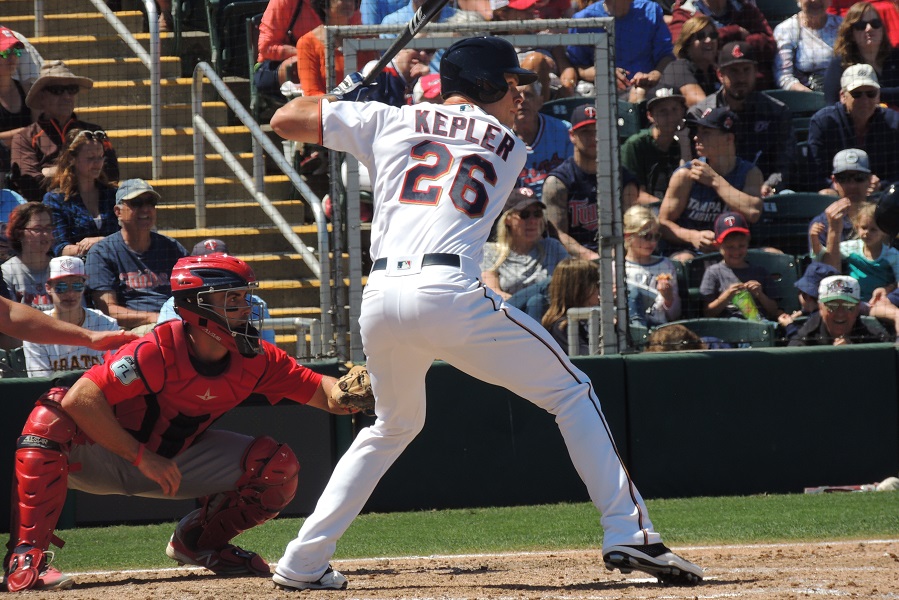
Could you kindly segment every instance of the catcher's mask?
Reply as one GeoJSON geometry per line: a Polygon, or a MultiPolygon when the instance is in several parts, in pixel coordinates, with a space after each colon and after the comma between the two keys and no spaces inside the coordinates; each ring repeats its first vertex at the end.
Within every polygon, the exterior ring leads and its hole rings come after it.
{"type": "Polygon", "coordinates": [[[208,254],[210,255],[184,257],[177,262],[171,274],[171,285],[176,310],[184,322],[215,339],[228,348],[237,351],[244,357],[251,358],[263,352],[260,342],[260,330],[262,326],[262,308],[247,295],[246,300],[226,294],[224,303],[217,306],[210,302],[212,292],[237,292],[248,291],[259,287],[254,272],[244,261],[223,253],[208,254]],[[242,309],[248,312],[247,320],[234,322],[242,309]],[[222,315],[235,315],[230,318],[222,315]]]}

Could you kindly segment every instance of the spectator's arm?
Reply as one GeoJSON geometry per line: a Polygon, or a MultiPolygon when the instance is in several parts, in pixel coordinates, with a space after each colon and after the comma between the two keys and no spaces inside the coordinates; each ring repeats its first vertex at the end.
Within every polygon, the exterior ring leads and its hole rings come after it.
{"type": "MultiPolygon", "coordinates": [[[[292,23],[287,22],[294,12],[292,2],[280,2],[276,0],[272,0],[264,13],[260,24],[258,46],[259,50],[258,61],[262,62],[263,60],[282,61],[296,54],[296,46],[288,40],[287,33],[291,29],[292,23]],[[285,4],[290,6],[284,10],[285,4]]],[[[299,36],[304,32],[296,32],[299,36]]]]}
{"type": "Polygon", "coordinates": [[[736,189],[722,176],[716,173],[711,186],[717,194],[728,206],[744,215],[749,223],[756,223],[760,217],[763,206],[761,196],[762,176],[761,172],[756,166],[747,175],[743,190],[736,189]]]}
{"type": "Polygon", "coordinates": [[[791,18],[776,26],[774,33],[777,48],[777,52],[774,59],[774,76],[775,82],[780,88],[785,90],[796,89],[803,91],[811,91],[800,83],[794,72],[794,58],[798,48],[798,40],[799,28],[798,21],[791,18]]]}
{"type": "Polygon", "coordinates": [[[688,170],[682,169],[675,172],[671,178],[659,211],[660,230],[665,239],[680,245],[687,244],[696,247],[697,240],[693,234],[697,232],[682,227],[675,222],[681,215],[689,199],[689,194],[693,184],[688,170]]]}
{"type": "Polygon", "coordinates": [[[594,260],[600,258],[597,253],[583,246],[568,234],[568,191],[564,184],[556,177],[549,174],[544,181],[542,192],[542,201],[547,206],[546,213],[547,220],[555,227],[559,240],[565,247],[568,253],[572,256],[589,260],[594,260]]]}
{"type": "Polygon", "coordinates": [[[297,73],[305,96],[318,96],[327,94],[325,76],[321,68],[321,59],[322,45],[317,42],[316,35],[320,28],[316,29],[302,37],[297,44],[297,73]]]}
{"type": "Polygon", "coordinates": [[[481,277],[484,284],[499,295],[505,300],[509,299],[512,295],[503,291],[500,286],[499,276],[496,271],[482,271],[481,277]]]}
{"type": "Polygon", "coordinates": [[[42,187],[45,177],[41,170],[38,157],[35,151],[31,146],[31,140],[26,137],[23,130],[12,139],[11,160],[13,167],[12,172],[16,173],[15,184],[19,193],[29,200],[39,200],[42,195],[42,187]]]}
{"type": "Polygon", "coordinates": [[[705,92],[699,84],[693,83],[688,83],[680,87],[680,92],[685,98],[686,103],[688,107],[692,106],[702,101],[707,97],[705,92]]]}
{"type": "Polygon", "coordinates": [[[88,347],[98,350],[113,349],[135,338],[132,334],[120,331],[109,331],[93,332],[61,320],[55,319],[32,307],[0,297],[0,331],[17,339],[43,344],[59,344],[88,347]]]}
{"type": "Polygon", "coordinates": [[[123,328],[130,329],[143,325],[157,323],[159,314],[155,312],[141,311],[130,309],[123,305],[119,304],[114,291],[92,291],[92,297],[94,305],[97,309],[115,319],[123,328]]]}
{"type": "Polygon", "coordinates": [[[825,211],[828,221],[828,227],[826,247],[822,249],[819,260],[834,267],[838,272],[842,272],[841,267],[842,258],[840,249],[841,241],[843,218],[844,212],[847,211],[850,204],[849,200],[845,198],[841,198],[827,207],[825,211]]]}

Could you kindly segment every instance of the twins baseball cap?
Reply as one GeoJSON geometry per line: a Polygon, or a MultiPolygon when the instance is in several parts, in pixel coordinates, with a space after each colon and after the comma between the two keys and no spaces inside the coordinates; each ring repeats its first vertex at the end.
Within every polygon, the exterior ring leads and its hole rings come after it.
{"type": "Polygon", "coordinates": [[[78,276],[87,279],[84,262],[81,258],[69,256],[61,256],[52,258],[49,264],[49,274],[48,281],[52,281],[58,279],[71,276],[78,276]]]}
{"type": "Polygon", "coordinates": [[[678,100],[686,105],[686,100],[684,96],[678,93],[677,94],[673,88],[658,88],[655,90],[655,94],[647,103],[647,110],[652,110],[653,105],[663,100],[672,99],[678,100]]]}
{"type": "Polygon", "coordinates": [[[122,204],[124,200],[129,200],[137,197],[145,193],[153,195],[158,201],[162,197],[147,182],[141,179],[130,179],[121,182],[116,193],[116,204],[122,204]]]}
{"type": "Polygon", "coordinates": [[[573,110],[571,118],[571,132],[581,127],[596,124],[596,117],[597,113],[594,104],[585,104],[577,107],[573,110]]]}
{"type": "Polygon", "coordinates": [[[25,46],[15,35],[12,30],[2,26],[0,26],[0,51],[5,51],[14,48],[18,48],[23,49],[25,46]]]}
{"type": "Polygon", "coordinates": [[[512,210],[519,211],[524,209],[534,204],[537,204],[546,209],[546,205],[540,200],[532,189],[527,187],[522,187],[514,189],[508,198],[504,207],[503,212],[512,210]]]}
{"type": "Polygon", "coordinates": [[[689,121],[691,125],[701,126],[720,130],[729,133],[733,132],[736,123],[738,119],[735,113],[734,113],[726,107],[718,107],[716,108],[708,108],[698,117],[690,115],[689,121]]]}
{"type": "Polygon", "coordinates": [[[832,266],[826,263],[814,261],[807,266],[802,276],[794,284],[797,289],[811,297],[817,299],[818,297],[820,283],[824,278],[836,275],[839,275],[839,271],[832,266]]]}
{"type": "Polygon", "coordinates": [[[738,41],[726,44],[719,53],[718,67],[721,68],[734,64],[745,63],[758,64],[754,57],[754,52],[750,45],[744,41],[738,41]]]}
{"type": "Polygon", "coordinates": [[[860,87],[868,86],[880,89],[877,75],[873,67],[867,64],[861,63],[846,68],[843,72],[840,81],[842,91],[850,92],[860,87]]]}
{"type": "Polygon", "coordinates": [[[226,243],[220,239],[210,238],[196,243],[191,253],[192,256],[198,256],[207,255],[215,253],[226,253],[228,252],[226,243]]]}
{"type": "Polygon", "coordinates": [[[740,213],[734,212],[724,212],[717,217],[714,225],[715,241],[720,244],[729,235],[733,233],[740,233],[749,234],[749,227],[747,221],[740,213]]]}
{"type": "Polygon", "coordinates": [[[851,276],[837,275],[824,278],[821,282],[818,289],[818,301],[824,303],[836,300],[840,300],[856,304],[860,302],[860,289],[859,282],[851,276]]]}
{"type": "Polygon", "coordinates": [[[854,172],[871,173],[868,154],[864,151],[859,149],[851,148],[839,151],[834,157],[833,162],[833,174],[837,174],[849,171],[854,172]]]}

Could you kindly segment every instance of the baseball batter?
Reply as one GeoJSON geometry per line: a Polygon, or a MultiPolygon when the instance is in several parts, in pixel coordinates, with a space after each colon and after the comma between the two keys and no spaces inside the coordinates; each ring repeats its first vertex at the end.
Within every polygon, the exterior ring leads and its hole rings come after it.
{"type": "Polygon", "coordinates": [[[425,375],[437,357],[476,377],[505,387],[555,415],[576,468],[602,516],[605,564],[609,569],[640,570],[677,585],[701,582],[703,570],[665,548],[650,520],[643,501],[621,461],[591,382],[571,362],[542,326],[509,305],[479,280],[482,248],[524,164],[527,148],[510,130],[521,97],[515,86],[534,82],[536,73],[520,68],[513,46],[499,37],[481,37],[457,41],[442,57],[440,72],[444,105],[422,104],[397,108],[375,103],[340,102],[364,96],[359,74],[349,75],[331,96],[297,98],[277,111],[270,124],[284,138],[318,144],[355,155],[371,173],[375,201],[370,253],[376,258],[363,295],[360,328],[375,396],[376,423],[361,431],[337,465],[315,509],[279,561],[273,579],[278,586],[300,589],[344,589],[348,579],[328,566],[338,540],[362,508],[381,477],[422,428],[425,421],[425,375]]]}

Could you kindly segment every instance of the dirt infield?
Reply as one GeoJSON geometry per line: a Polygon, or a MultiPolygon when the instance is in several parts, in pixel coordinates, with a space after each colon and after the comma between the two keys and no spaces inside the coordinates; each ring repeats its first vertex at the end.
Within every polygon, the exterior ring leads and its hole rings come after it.
{"type": "Polygon", "coordinates": [[[544,553],[336,561],[333,565],[349,577],[351,586],[345,591],[310,591],[295,593],[276,589],[270,579],[235,578],[222,580],[195,569],[78,574],[76,588],[63,592],[31,592],[24,597],[32,599],[83,600],[188,599],[213,600],[237,598],[256,599],[283,598],[334,599],[461,598],[520,599],[558,598],[567,600],[624,598],[703,599],[709,598],[789,599],[824,597],[847,598],[899,598],[899,540],[872,540],[866,541],[679,548],[684,556],[701,564],[706,571],[706,580],[701,586],[689,588],[664,587],[640,574],[623,575],[603,569],[599,552],[569,551],[544,553]]]}

